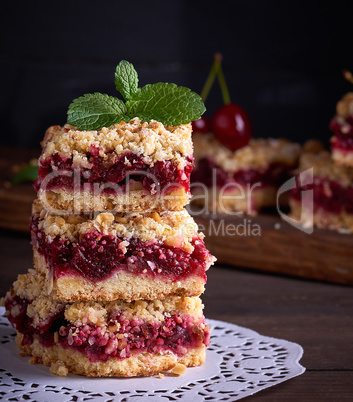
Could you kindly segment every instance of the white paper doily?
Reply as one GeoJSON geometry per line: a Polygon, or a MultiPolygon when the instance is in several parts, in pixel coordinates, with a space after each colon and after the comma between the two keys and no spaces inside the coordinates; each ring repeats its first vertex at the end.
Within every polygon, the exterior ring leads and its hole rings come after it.
{"type": "Polygon", "coordinates": [[[14,340],[15,332],[4,316],[4,308],[0,307],[0,399],[11,401],[92,401],[119,401],[126,402],[165,401],[235,401],[304,373],[305,368],[298,363],[304,351],[298,344],[279,339],[263,336],[249,329],[225,322],[213,320],[207,320],[212,327],[211,344],[207,352],[206,362],[203,366],[190,368],[180,377],[166,376],[162,379],[155,377],[125,379],[121,378],[88,378],[70,374],[66,377],[58,377],[50,373],[48,367],[41,365],[30,365],[27,357],[20,357],[19,352],[14,340]]]}

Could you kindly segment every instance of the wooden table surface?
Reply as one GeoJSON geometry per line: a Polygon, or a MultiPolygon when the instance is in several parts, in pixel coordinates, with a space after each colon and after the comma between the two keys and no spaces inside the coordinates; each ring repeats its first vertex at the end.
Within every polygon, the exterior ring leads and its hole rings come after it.
{"type": "MultiPolygon", "coordinates": [[[[304,355],[300,363],[306,368],[306,372],[300,376],[247,398],[248,401],[296,401],[353,401],[353,287],[281,276],[220,265],[216,265],[209,270],[207,287],[203,298],[205,305],[205,315],[209,318],[231,322],[254,330],[264,335],[280,338],[299,343],[304,348],[304,355]]],[[[6,291],[19,273],[25,273],[31,266],[32,252],[28,235],[2,230],[0,234],[1,253],[0,268],[0,296],[4,296],[6,291]]]]}

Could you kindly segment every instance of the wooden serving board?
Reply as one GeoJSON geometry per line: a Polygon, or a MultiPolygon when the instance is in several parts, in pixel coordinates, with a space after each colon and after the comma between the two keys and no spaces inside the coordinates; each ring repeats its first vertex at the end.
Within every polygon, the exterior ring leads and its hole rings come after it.
{"type": "Polygon", "coordinates": [[[211,219],[207,216],[193,216],[206,235],[205,242],[211,253],[217,257],[218,262],[231,265],[287,275],[353,285],[353,234],[342,234],[335,231],[319,229],[315,228],[313,234],[307,234],[283,221],[278,215],[260,215],[256,217],[240,217],[218,216],[211,219]],[[227,227],[229,228],[227,233],[223,234],[221,229],[227,227]],[[237,227],[240,229],[237,234],[233,229],[237,227]]]}
{"type": "MultiPolygon", "coordinates": [[[[217,257],[219,263],[228,264],[232,266],[248,268],[275,273],[353,285],[353,235],[339,233],[334,231],[315,229],[312,234],[307,234],[293,227],[274,214],[260,215],[256,217],[242,217],[223,215],[212,217],[195,213],[194,217],[201,229],[206,234],[205,242],[211,253],[217,257]]],[[[36,195],[31,183],[22,184],[9,187],[8,183],[11,177],[14,164],[27,163],[32,158],[38,156],[39,151],[17,150],[6,148],[0,148],[0,227],[17,231],[28,232],[31,209],[31,205],[36,195]]]]}
{"type": "Polygon", "coordinates": [[[39,150],[16,149],[2,146],[0,148],[0,227],[17,231],[25,232],[29,232],[29,221],[31,213],[31,205],[36,196],[36,193],[31,183],[26,183],[15,185],[11,185],[11,180],[17,168],[22,165],[28,164],[31,159],[39,157],[39,150]]]}

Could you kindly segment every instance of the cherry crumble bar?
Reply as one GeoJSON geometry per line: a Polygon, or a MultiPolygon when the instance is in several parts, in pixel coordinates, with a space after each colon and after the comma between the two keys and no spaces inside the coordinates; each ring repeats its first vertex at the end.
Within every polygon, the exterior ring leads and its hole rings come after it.
{"type": "Polygon", "coordinates": [[[48,285],[52,298],[65,301],[90,300],[113,300],[119,298],[131,300],[142,299],[153,299],[174,296],[198,296],[203,292],[206,281],[206,271],[215,260],[205,247],[202,233],[198,233],[197,225],[186,210],[173,212],[120,214],[99,213],[94,220],[84,215],[73,215],[55,216],[44,210],[39,200],[34,203],[31,224],[31,234],[34,253],[34,265],[38,270],[50,272],[48,285]]]}
{"type": "Polygon", "coordinates": [[[193,165],[193,148],[191,138],[191,124],[176,126],[165,126],[161,123],[153,120],[149,123],[141,122],[137,117],[127,123],[123,122],[97,131],[81,131],[69,125],[51,127],[47,130],[43,143],[43,149],[39,162],[39,178],[34,185],[46,209],[58,212],[63,211],[79,212],[100,211],[135,212],[171,210],[180,210],[188,203],[190,196],[190,176],[193,165]]]}
{"type": "Polygon", "coordinates": [[[146,301],[142,300],[132,301],[117,300],[109,302],[83,302],[67,303],[53,300],[45,291],[45,274],[35,270],[29,270],[28,274],[20,275],[6,296],[4,302],[8,319],[17,332],[16,340],[20,349],[31,357],[30,363],[45,363],[53,374],[66,375],[70,372],[87,376],[147,376],[170,370],[179,363],[189,366],[199,366],[205,361],[205,350],[209,343],[209,328],[205,323],[202,311],[203,306],[199,297],[175,297],[162,300],[146,301]]]}
{"type": "Polygon", "coordinates": [[[193,197],[192,202],[201,206],[205,206],[220,213],[239,211],[255,215],[262,207],[276,206],[276,196],[278,188],[290,177],[292,170],[296,167],[300,152],[300,146],[287,140],[281,139],[254,139],[246,146],[236,151],[232,151],[224,146],[211,134],[195,134],[193,136],[194,146],[195,168],[192,174],[192,187],[193,197]]]}
{"type": "Polygon", "coordinates": [[[292,217],[297,220],[301,219],[303,225],[309,225],[312,223],[318,227],[332,229],[353,231],[353,168],[336,165],[327,151],[316,153],[304,153],[301,157],[298,171],[302,178],[297,187],[291,191],[290,201],[291,213],[292,217]],[[304,198],[304,194],[309,191],[313,192],[311,197],[304,198]],[[313,168],[313,177],[306,177],[310,173],[313,168]]]}
{"type": "Polygon", "coordinates": [[[336,114],[330,123],[330,128],[333,132],[333,136],[331,139],[332,156],[335,164],[353,167],[353,93],[346,93],[343,97],[337,104],[336,109],[336,114]]]}

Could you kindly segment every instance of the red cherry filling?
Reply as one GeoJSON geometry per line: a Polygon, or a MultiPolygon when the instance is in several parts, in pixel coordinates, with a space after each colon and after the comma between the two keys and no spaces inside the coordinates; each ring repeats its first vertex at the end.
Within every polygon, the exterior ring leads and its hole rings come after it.
{"type": "Polygon", "coordinates": [[[252,137],[252,128],[250,119],[247,113],[238,105],[232,103],[228,103],[218,108],[212,117],[211,123],[212,131],[219,142],[231,150],[235,151],[247,145],[252,137]]]}
{"type": "Polygon", "coordinates": [[[5,303],[6,315],[10,323],[17,331],[23,335],[22,345],[29,345],[33,343],[33,335],[39,335],[41,344],[47,347],[54,346],[54,334],[64,323],[64,313],[65,303],[62,303],[62,307],[58,313],[50,317],[37,327],[33,327],[33,318],[27,315],[27,309],[31,302],[30,300],[20,298],[19,296],[15,296],[12,298],[5,298],[5,303]]]}
{"type": "Polygon", "coordinates": [[[337,182],[317,177],[315,177],[313,183],[300,187],[296,188],[291,191],[291,197],[295,200],[300,202],[302,197],[302,192],[305,191],[312,190],[313,192],[314,212],[321,209],[334,214],[339,214],[343,211],[353,215],[353,187],[346,188],[342,186],[337,182]]]}
{"type": "Polygon", "coordinates": [[[203,240],[195,236],[192,242],[194,249],[191,254],[179,247],[168,246],[161,242],[154,241],[144,242],[135,238],[130,239],[125,254],[122,247],[118,247],[124,240],[112,235],[105,235],[97,231],[88,232],[76,244],[61,239],[58,235],[51,242],[47,242],[45,233],[42,229],[38,229],[39,219],[33,219],[31,225],[32,244],[36,246],[40,254],[44,256],[55,277],[58,278],[66,275],[83,276],[94,283],[107,278],[117,272],[124,271],[138,275],[145,275],[151,278],[163,277],[175,280],[184,279],[191,275],[195,275],[201,278],[206,282],[206,270],[210,255],[204,244],[203,240]]]}
{"type": "Polygon", "coordinates": [[[344,125],[340,124],[335,118],[331,120],[330,125],[330,129],[333,133],[335,138],[332,142],[332,149],[338,149],[344,152],[353,150],[353,116],[348,116],[344,125]]]}
{"type": "Polygon", "coordinates": [[[202,319],[197,325],[190,316],[174,314],[175,315],[166,314],[163,321],[148,322],[135,318],[129,318],[120,310],[113,313],[108,319],[108,328],[90,324],[83,324],[77,327],[69,323],[64,317],[65,303],[61,311],[49,317],[45,324],[38,327],[33,326],[33,319],[27,316],[27,308],[31,301],[16,296],[5,300],[6,314],[12,326],[19,332],[24,335],[22,345],[29,345],[33,343],[34,336],[38,336],[40,343],[47,348],[55,345],[54,333],[58,331],[58,338],[57,342],[63,349],[73,349],[87,356],[91,362],[107,361],[111,357],[121,360],[129,357],[135,353],[147,352],[152,353],[171,351],[179,356],[184,355],[188,349],[204,345],[208,346],[210,335],[208,327],[201,329],[202,319]]]}
{"type": "Polygon", "coordinates": [[[119,330],[113,332],[107,331],[93,324],[77,327],[70,325],[63,327],[59,330],[59,343],[64,348],[68,348],[77,350],[87,356],[91,362],[106,361],[111,357],[121,360],[129,357],[137,352],[159,353],[169,350],[180,356],[184,355],[188,349],[201,346],[209,343],[209,337],[208,330],[197,330],[189,317],[176,314],[170,317],[165,316],[163,321],[147,322],[135,319],[127,319],[124,313],[119,312],[110,323],[114,327],[118,326],[119,330]]]}
{"type": "Polygon", "coordinates": [[[103,188],[102,192],[105,192],[113,194],[125,189],[127,180],[131,179],[141,182],[142,186],[152,194],[159,190],[168,189],[173,185],[178,186],[182,186],[188,193],[190,189],[190,176],[193,165],[192,157],[187,158],[187,161],[183,169],[179,169],[177,165],[171,161],[158,161],[152,167],[143,161],[143,156],[131,153],[131,151],[117,157],[113,151],[106,160],[99,156],[99,149],[93,147],[90,154],[87,155],[91,168],[81,168],[80,171],[75,171],[72,158],[64,158],[57,153],[52,155],[48,158],[40,161],[39,172],[39,177],[35,183],[35,188],[37,192],[43,184],[45,190],[59,189],[74,190],[88,189],[93,190],[95,184],[103,184],[103,188]]]}
{"type": "Polygon", "coordinates": [[[242,186],[258,184],[257,188],[272,186],[277,187],[290,177],[290,167],[276,163],[270,164],[266,169],[262,170],[249,169],[245,170],[240,170],[234,173],[230,173],[225,171],[210,158],[204,158],[199,161],[197,168],[193,171],[191,179],[193,183],[202,183],[209,187],[215,186],[220,188],[230,183],[234,183],[242,185],[242,186]]]}

